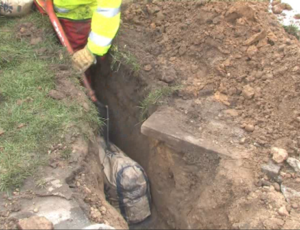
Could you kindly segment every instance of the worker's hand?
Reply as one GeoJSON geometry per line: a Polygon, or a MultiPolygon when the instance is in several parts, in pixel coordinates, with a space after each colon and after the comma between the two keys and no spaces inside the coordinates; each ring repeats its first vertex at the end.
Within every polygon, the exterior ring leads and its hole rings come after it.
{"type": "Polygon", "coordinates": [[[94,54],[89,50],[87,46],[84,46],[86,47],[82,49],[74,53],[74,54],[72,58],[73,64],[74,67],[82,73],[86,71],[92,64],[96,63],[96,58],[94,54]]]}

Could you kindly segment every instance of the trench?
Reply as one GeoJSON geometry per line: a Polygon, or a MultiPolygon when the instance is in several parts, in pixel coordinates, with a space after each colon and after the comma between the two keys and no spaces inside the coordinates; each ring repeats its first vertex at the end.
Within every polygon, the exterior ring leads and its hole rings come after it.
{"type": "MultiPolygon", "coordinates": [[[[148,165],[150,154],[150,147],[148,138],[140,133],[141,124],[139,116],[140,112],[138,106],[144,96],[143,89],[145,87],[145,83],[141,82],[138,78],[132,76],[132,71],[123,66],[122,66],[116,74],[110,70],[110,64],[108,59],[104,64],[96,66],[98,67],[92,71],[93,80],[92,84],[96,93],[98,100],[109,107],[109,138],[111,142],[115,144],[121,149],[130,157],[141,165],[148,174],[148,165]]],[[[158,214],[155,204],[152,198],[151,211],[151,216],[142,222],[134,225],[129,225],[130,229],[164,229],[169,228],[165,222],[158,214]]]]}
{"type": "MultiPolygon", "coordinates": [[[[141,165],[145,170],[150,180],[152,200],[152,215],[141,223],[129,226],[132,229],[158,229],[191,228],[228,228],[230,227],[226,213],[226,204],[222,204],[218,207],[210,208],[209,204],[205,204],[205,200],[208,196],[207,202],[214,202],[215,197],[211,197],[211,189],[218,193],[220,188],[215,186],[212,182],[216,174],[220,159],[217,153],[209,151],[200,151],[196,149],[190,149],[186,148],[186,152],[175,151],[167,146],[164,142],[153,139],[141,134],[140,108],[138,107],[147,94],[147,82],[141,77],[135,76],[129,68],[121,65],[117,73],[110,70],[109,60],[105,60],[106,63],[101,62],[102,66],[98,64],[92,72],[92,83],[99,101],[109,106],[110,116],[110,140],[126,153],[130,157],[141,165]],[[201,205],[201,195],[203,193],[203,208],[194,207],[199,203],[201,205]],[[191,158],[190,162],[184,161],[184,157],[191,158]],[[196,158],[197,163],[193,162],[196,158]],[[216,217],[219,217],[216,223],[216,217]]],[[[228,187],[227,182],[222,180],[224,187],[228,187]]]]}

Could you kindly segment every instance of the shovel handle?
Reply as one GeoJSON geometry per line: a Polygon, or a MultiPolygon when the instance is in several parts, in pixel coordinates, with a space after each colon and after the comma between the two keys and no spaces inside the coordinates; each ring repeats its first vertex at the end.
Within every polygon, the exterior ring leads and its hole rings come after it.
{"type": "Polygon", "coordinates": [[[68,39],[54,11],[53,3],[52,0],[46,0],[46,10],[49,17],[52,25],[54,29],[57,34],[59,39],[63,46],[65,46],[70,54],[72,55],[74,52],[70,43],[68,40],[68,39]]]}
{"type": "MultiPolygon", "coordinates": [[[[57,17],[54,11],[53,2],[52,0],[46,0],[45,5],[47,7],[45,7],[51,23],[58,36],[59,39],[63,46],[65,46],[70,54],[71,55],[75,54],[74,53],[74,51],[62,27],[60,22],[57,17]]],[[[89,96],[90,98],[94,103],[97,102],[97,97],[96,99],[95,93],[90,86],[86,77],[83,73],[81,77],[84,85],[88,91],[89,96]]]]}
{"type": "MultiPolygon", "coordinates": [[[[42,5],[46,7],[45,8],[50,19],[50,21],[56,32],[62,44],[62,45],[66,47],[70,55],[74,55],[74,51],[62,27],[60,22],[57,17],[54,11],[53,2],[52,0],[45,0],[42,5]]],[[[103,134],[106,144],[107,150],[111,150],[109,139],[109,112],[108,107],[99,102],[96,97],[95,94],[88,81],[85,74],[83,73],[81,77],[82,81],[88,92],[90,99],[94,102],[98,109],[99,115],[101,117],[104,115],[106,122],[106,124],[103,134]]]]}

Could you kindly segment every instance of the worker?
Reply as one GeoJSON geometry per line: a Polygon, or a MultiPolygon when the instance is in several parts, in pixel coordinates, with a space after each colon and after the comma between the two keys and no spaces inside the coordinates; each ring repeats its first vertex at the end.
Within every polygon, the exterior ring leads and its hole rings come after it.
{"type": "MultiPolygon", "coordinates": [[[[60,21],[61,24],[72,47],[75,52],[72,58],[74,67],[84,73],[92,64],[96,63],[96,56],[99,56],[103,58],[110,48],[113,39],[118,31],[120,23],[120,14],[121,0],[54,0],[53,3],[55,12],[60,21]]],[[[34,0],[36,5],[40,12],[45,13],[45,9],[43,9],[43,4],[41,4],[41,0],[34,0]]]]}

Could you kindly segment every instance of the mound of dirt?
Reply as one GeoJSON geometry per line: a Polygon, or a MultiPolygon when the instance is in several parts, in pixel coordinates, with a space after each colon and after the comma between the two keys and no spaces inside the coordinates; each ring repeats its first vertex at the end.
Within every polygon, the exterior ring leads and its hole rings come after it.
{"type": "Polygon", "coordinates": [[[249,138],[247,142],[267,147],[276,144],[288,149],[289,153],[298,154],[299,150],[298,130],[300,123],[299,96],[300,92],[299,83],[300,66],[298,62],[299,56],[299,42],[293,37],[288,35],[276,20],[275,16],[268,12],[268,3],[226,3],[222,2],[206,4],[195,2],[156,2],[152,4],[131,4],[124,13],[124,28],[122,32],[123,40],[129,50],[138,57],[144,69],[143,75],[147,76],[147,80],[162,85],[168,85],[179,84],[184,86],[178,94],[182,99],[188,101],[192,100],[195,108],[187,111],[199,125],[204,122],[198,114],[197,106],[207,97],[213,95],[215,100],[221,102],[227,107],[224,114],[220,115],[219,119],[231,119],[249,133],[249,138]]]}

